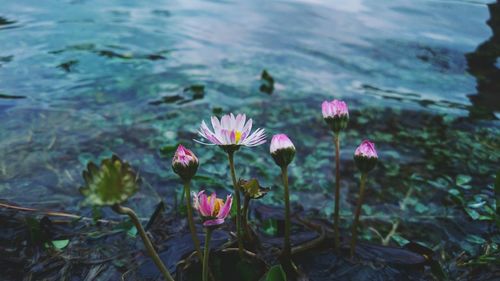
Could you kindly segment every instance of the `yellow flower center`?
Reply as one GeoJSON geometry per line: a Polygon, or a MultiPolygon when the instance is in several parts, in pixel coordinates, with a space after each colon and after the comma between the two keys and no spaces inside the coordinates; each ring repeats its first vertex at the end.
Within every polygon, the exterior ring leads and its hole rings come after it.
{"type": "MultiPolygon", "coordinates": [[[[215,200],[213,213],[211,215],[215,217],[216,216],[217,216],[220,211],[220,210],[224,204],[223,200],[219,198],[216,198],[215,200]]],[[[210,197],[208,197],[207,200],[208,204],[210,204],[210,197]]]]}
{"type": "Polygon", "coordinates": [[[218,198],[217,198],[214,205],[214,211],[213,216],[217,216],[219,213],[221,209],[224,204],[223,200],[218,198]]]}
{"type": "Polygon", "coordinates": [[[238,131],[235,131],[235,142],[238,143],[241,138],[242,132],[238,131]]]}

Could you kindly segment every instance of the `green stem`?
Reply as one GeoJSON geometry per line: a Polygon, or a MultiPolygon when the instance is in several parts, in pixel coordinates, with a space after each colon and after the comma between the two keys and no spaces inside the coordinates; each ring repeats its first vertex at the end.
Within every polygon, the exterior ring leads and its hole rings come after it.
{"type": "Polygon", "coordinates": [[[291,229],[290,214],[289,190],[288,185],[288,176],[287,167],[285,166],[283,167],[282,168],[282,180],[284,185],[284,189],[285,211],[285,235],[283,251],[283,255],[286,259],[290,260],[291,256],[290,229],[291,229]]]}
{"type": "Polygon", "coordinates": [[[151,257],[156,265],[160,270],[164,277],[168,281],[175,281],[172,277],[164,264],[158,255],[138,218],[135,212],[131,208],[125,207],[117,204],[112,207],[114,211],[120,214],[128,215],[133,223],[137,229],[142,239],[148,253],[151,257]]]}
{"type": "Polygon", "coordinates": [[[210,228],[206,228],[206,234],[205,238],[204,251],[203,268],[202,275],[203,281],[208,281],[208,275],[209,257],[209,252],[210,247],[209,247],[211,236],[212,231],[210,228]]]}
{"type": "Polygon", "coordinates": [[[337,252],[339,252],[340,240],[339,224],[340,224],[339,216],[340,194],[340,155],[339,157],[340,151],[340,142],[339,133],[335,133],[334,141],[335,143],[335,154],[336,166],[335,189],[335,195],[334,216],[334,220],[335,242],[335,248],[337,252]]]}
{"type": "Polygon", "coordinates": [[[238,185],[235,173],[234,162],[234,152],[228,152],[228,157],[231,175],[232,180],[235,193],[236,205],[237,214],[236,216],[236,220],[237,236],[239,253],[242,258],[243,256],[243,245],[241,229],[241,211],[240,194],[239,185],[238,185]]]}
{"type": "Polygon", "coordinates": [[[362,205],[364,200],[365,186],[366,181],[367,173],[362,173],[361,176],[360,187],[360,191],[359,195],[358,202],[355,212],[355,216],[352,231],[351,244],[351,248],[350,253],[352,259],[354,256],[357,239],[357,229],[362,205]]]}
{"type": "Polygon", "coordinates": [[[246,237],[246,239],[250,239],[250,231],[248,223],[248,215],[249,209],[250,197],[246,196],[245,195],[244,201],[242,213],[243,213],[242,221],[242,225],[244,233],[244,237],[246,237]]]}
{"type": "Polygon", "coordinates": [[[199,239],[198,239],[194,222],[193,215],[193,211],[191,201],[190,186],[190,182],[185,180],[184,185],[184,191],[186,202],[187,212],[188,218],[188,222],[193,242],[194,242],[195,248],[195,249],[200,260],[200,261],[203,260],[202,252],[201,251],[199,239]]]}
{"type": "MultiPolygon", "coordinates": [[[[185,187],[182,191],[180,203],[180,207],[181,206],[184,204],[184,200],[185,196],[186,196],[188,195],[185,195],[186,191],[185,187]]],[[[189,187],[188,185],[188,189],[189,191],[189,187]]],[[[189,181],[188,184],[189,186],[189,181]]]]}

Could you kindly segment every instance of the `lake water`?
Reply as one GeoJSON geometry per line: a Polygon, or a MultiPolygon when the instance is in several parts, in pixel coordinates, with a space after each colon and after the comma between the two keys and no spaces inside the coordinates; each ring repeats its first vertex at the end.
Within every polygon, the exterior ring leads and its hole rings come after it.
{"type": "MultiPolygon", "coordinates": [[[[193,144],[200,121],[215,113],[244,112],[254,119],[255,126],[267,128],[268,134],[287,132],[298,146],[299,156],[292,169],[296,190],[293,201],[316,207],[315,201],[330,198],[331,174],[331,140],[321,118],[320,105],[324,99],[345,99],[353,112],[353,133],[347,133],[342,155],[349,190],[344,195],[356,193],[357,180],[352,163],[352,152],[363,137],[375,139],[387,166],[395,158],[402,166],[395,171],[411,175],[405,168],[427,170],[426,179],[433,180],[445,174],[454,179],[457,173],[470,174],[477,185],[491,186],[498,154],[493,139],[498,137],[500,58],[500,4],[489,1],[348,1],[294,0],[272,1],[78,1],[15,1],[1,0],[0,18],[0,199],[26,206],[89,213],[89,208],[81,209],[78,188],[82,183],[81,172],[87,162],[117,153],[136,167],[145,178],[145,187],[131,201],[142,208],[146,217],[160,197],[172,203],[171,197],[180,184],[170,168],[170,159],[161,155],[160,148],[165,145],[168,157],[172,146],[180,142],[194,148],[202,160],[200,175],[217,177],[217,184],[206,180],[197,185],[230,190],[225,159],[221,151],[193,144]],[[430,152],[413,147],[398,136],[398,119],[415,125],[414,136],[428,135],[434,145],[441,145],[440,128],[426,130],[424,126],[433,126],[435,117],[453,123],[448,132],[478,137],[479,151],[493,151],[491,155],[473,154],[472,159],[485,165],[477,172],[465,162],[441,163],[437,159],[430,168],[422,166],[430,152]],[[260,91],[262,70],[266,70],[275,80],[272,91],[260,91]],[[478,127],[489,131],[483,135],[475,134],[478,127]]],[[[268,185],[278,184],[278,170],[265,170],[272,166],[267,145],[251,150],[246,148],[238,156],[240,174],[261,176],[268,185]]],[[[373,179],[378,198],[385,178],[380,172],[373,179]]],[[[404,194],[404,190],[386,200],[395,207],[404,194]]],[[[343,204],[352,208],[355,199],[345,199],[343,204]]],[[[461,147],[452,153],[467,153],[468,149],[461,147]]]]}

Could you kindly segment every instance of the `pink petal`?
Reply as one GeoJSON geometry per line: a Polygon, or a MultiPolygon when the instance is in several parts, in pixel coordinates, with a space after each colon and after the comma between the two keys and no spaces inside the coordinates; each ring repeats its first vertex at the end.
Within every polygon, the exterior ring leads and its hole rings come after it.
{"type": "Polygon", "coordinates": [[[207,196],[206,194],[202,194],[199,199],[199,211],[201,215],[205,217],[207,216],[211,216],[212,212],[211,213],[212,209],[210,207],[207,196]]]}
{"type": "Polygon", "coordinates": [[[224,219],[214,219],[212,220],[208,220],[203,223],[204,226],[214,226],[219,225],[223,223],[224,223],[224,219]]]}
{"type": "Polygon", "coordinates": [[[230,195],[228,195],[226,199],[226,201],[222,208],[219,211],[219,215],[218,213],[217,218],[221,219],[225,219],[229,213],[231,209],[232,203],[232,196],[230,195]]]}

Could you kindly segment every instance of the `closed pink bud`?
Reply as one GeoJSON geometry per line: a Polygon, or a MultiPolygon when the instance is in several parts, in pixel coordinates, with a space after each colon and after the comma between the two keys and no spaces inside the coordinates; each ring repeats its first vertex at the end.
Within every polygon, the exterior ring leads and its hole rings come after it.
{"type": "Polygon", "coordinates": [[[282,167],[287,166],[291,163],[294,158],[296,149],[295,147],[287,135],[283,134],[278,134],[273,136],[270,147],[270,152],[274,160],[278,166],[282,167]]]}
{"type": "Polygon", "coordinates": [[[176,173],[184,180],[190,180],[196,173],[197,169],[199,165],[198,159],[191,150],[187,149],[182,145],[179,145],[172,160],[172,167],[175,173],[176,173]]]}
{"type": "Polygon", "coordinates": [[[378,158],[374,143],[368,140],[364,140],[358,147],[355,151],[354,155],[354,159],[357,166],[364,173],[368,172],[374,168],[377,162],[378,158]]]}
{"type": "Polygon", "coordinates": [[[325,100],[322,104],[322,111],[323,117],[325,121],[330,127],[333,131],[337,133],[341,130],[346,128],[348,122],[349,116],[347,104],[343,101],[339,100],[334,100],[330,102],[325,100]]]}

